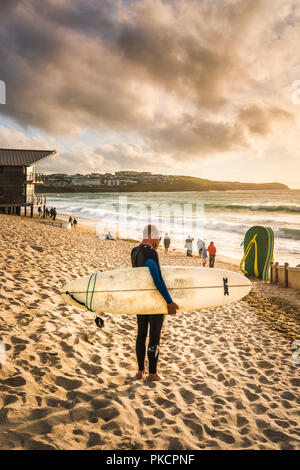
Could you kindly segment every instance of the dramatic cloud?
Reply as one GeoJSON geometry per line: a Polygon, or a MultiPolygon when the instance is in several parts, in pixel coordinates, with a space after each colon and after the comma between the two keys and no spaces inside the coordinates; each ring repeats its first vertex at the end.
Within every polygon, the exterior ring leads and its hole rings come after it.
{"type": "MultiPolygon", "coordinates": [[[[144,166],[142,155],[151,157],[152,162],[160,161],[163,168],[170,168],[179,161],[193,160],[228,153],[240,155],[244,151],[256,151],[262,141],[294,127],[296,137],[299,126],[297,111],[290,98],[292,81],[300,78],[299,59],[297,49],[300,38],[300,8],[293,0],[173,0],[90,0],[1,0],[0,51],[1,66],[0,77],[7,85],[7,105],[0,108],[3,115],[16,121],[26,129],[33,127],[53,136],[78,140],[85,130],[94,130],[100,134],[112,132],[122,133],[124,140],[122,144],[111,142],[105,149],[100,143],[94,146],[93,157],[86,148],[87,160],[94,167],[93,158],[102,155],[98,163],[144,166]],[[139,143],[136,147],[126,140],[126,135],[136,134],[139,143]]],[[[72,158],[77,168],[79,155],[69,150],[62,159],[72,158]]]]}

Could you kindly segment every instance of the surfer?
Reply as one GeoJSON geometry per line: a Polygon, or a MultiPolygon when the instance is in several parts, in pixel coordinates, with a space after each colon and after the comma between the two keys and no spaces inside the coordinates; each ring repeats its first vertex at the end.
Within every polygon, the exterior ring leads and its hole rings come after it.
{"type": "MultiPolygon", "coordinates": [[[[151,274],[155,285],[167,303],[168,314],[176,314],[177,309],[179,308],[177,304],[173,302],[171,297],[165,284],[161,273],[157,249],[161,240],[160,232],[156,226],[149,224],[144,228],[143,235],[143,239],[141,244],[133,249],[131,253],[132,267],[141,267],[145,266],[149,268],[151,274]]],[[[144,364],[146,352],[146,340],[150,324],[150,335],[147,353],[149,364],[149,370],[148,381],[159,381],[163,379],[157,372],[157,366],[159,354],[159,347],[161,331],[164,318],[164,314],[155,314],[151,315],[137,315],[138,330],[136,342],[136,351],[138,366],[137,379],[143,379],[145,371],[144,364]]]]}

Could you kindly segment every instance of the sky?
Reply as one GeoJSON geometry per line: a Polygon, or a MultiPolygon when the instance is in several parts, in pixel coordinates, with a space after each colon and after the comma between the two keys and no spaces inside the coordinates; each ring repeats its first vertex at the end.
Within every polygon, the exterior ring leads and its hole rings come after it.
{"type": "Polygon", "coordinates": [[[47,173],[66,173],[113,172],[121,170],[135,170],[195,176],[215,180],[253,182],[282,182],[293,188],[300,188],[300,0],[42,0],[0,0],[0,82],[6,86],[5,104],[0,104],[0,148],[17,148],[56,149],[57,154],[39,164],[39,169],[47,173]]]}

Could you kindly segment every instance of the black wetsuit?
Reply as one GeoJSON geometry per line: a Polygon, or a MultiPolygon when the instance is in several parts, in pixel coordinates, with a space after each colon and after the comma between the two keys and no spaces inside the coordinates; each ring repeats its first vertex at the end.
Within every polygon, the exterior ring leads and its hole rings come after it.
{"type": "MultiPolygon", "coordinates": [[[[161,331],[164,318],[164,314],[154,314],[152,315],[137,315],[138,332],[136,342],[136,352],[139,370],[143,372],[146,352],[146,341],[149,324],[150,326],[150,335],[147,353],[149,364],[149,373],[154,375],[157,371],[157,365],[159,354],[159,347],[161,331]]],[[[165,299],[167,303],[171,303],[172,301],[161,274],[158,255],[156,251],[152,248],[150,246],[141,244],[133,249],[131,253],[132,267],[141,267],[145,266],[149,267],[150,272],[157,288],[165,299]]]]}

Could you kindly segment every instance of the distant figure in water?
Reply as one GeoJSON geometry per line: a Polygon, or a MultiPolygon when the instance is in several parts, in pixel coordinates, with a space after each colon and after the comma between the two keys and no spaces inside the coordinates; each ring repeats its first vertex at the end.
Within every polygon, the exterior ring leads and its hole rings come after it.
{"type": "Polygon", "coordinates": [[[214,246],[214,242],[210,242],[210,244],[207,249],[207,250],[209,253],[209,267],[212,268],[214,267],[216,252],[216,247],[214,246]]]}
{"type": "Polygon", "coordinates": [[[166,254],[168,253],[168,250],[170,246],[171,241],[169,235],[168,237],[168,233],[166,233],[164,240],[165,255],[166,254]]]}
{"type": "Polygon", "coordinates": [[[185,247],[187,250],[187,251],[186,255],[192,257],[193,255],[192,256],[193,250],[193,240],[195,239],[190,237],[192,236],[188,236],[188,237],[185,242],[185,247]]]}
{"type": "Polygon", "coordinates": [[[73,221],[73,225],[74,229],[75,229],[78,223],[77,219],[74,217],[73,221]]]}
{"type": "MultiPolygon", "coordinates": [[[[137,316],[137,320],[138,330],[136,342],[136,351],[138,367],[137,379],[143,379],[145,372],[146,341],[149,327],[150,327],[150,336],[147,351],[149,367],[149,373],[147,380],[151,382],[155,381],[159,381],[163,379],[157,372],[157,366],[159,354],[159,348],[162,325],[163,327],[164,314],[142,314],[137,316]]],[[[177,309],[179,308],[177,304],[173,302],[161,273],[157,250],[161,240],[160,230],[154,225],[148,224],[143,231],[143,239],[141,244],[133,249],[131,253],[131,259],[133,268],[138,267],[147,267],[149,270],[155,285],[167,304],[168,314],[176,314],[177,309]]]]}
{"type": "Polygon", "coordinates": [[[205,242],[203,242],[201,253],[202,261],[202,266],[204,267],[206,266],[207,258],[208,258],[207,249],[205,245],[205,242]]]}

